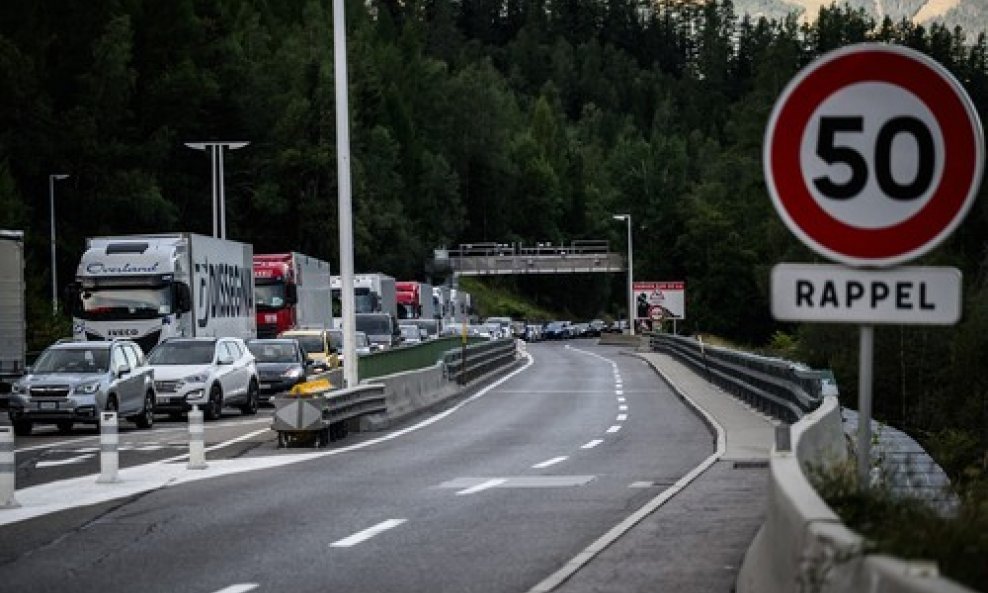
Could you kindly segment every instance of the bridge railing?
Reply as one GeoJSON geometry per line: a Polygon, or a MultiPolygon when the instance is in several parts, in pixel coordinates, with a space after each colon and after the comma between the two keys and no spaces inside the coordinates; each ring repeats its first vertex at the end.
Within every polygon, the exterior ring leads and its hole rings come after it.
{"type": "Polygon", "coordinates": [[[704,344],[695,338],[665,334],[655,334],[650,339],[651,350],[667,353],[685,362],[710,381],[756,408],[788,423],[793,423],[818,407],[827,393],[834,392],[831,372],[814,370],[790,361],[740,352],[704,344]]]}

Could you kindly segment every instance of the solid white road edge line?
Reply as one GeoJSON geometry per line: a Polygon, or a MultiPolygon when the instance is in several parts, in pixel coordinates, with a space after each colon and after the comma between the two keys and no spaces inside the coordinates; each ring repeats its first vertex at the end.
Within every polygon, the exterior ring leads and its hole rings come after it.
{"type": "Polygon", "coordinates": [[[65,459],[48,461],[40,461],[35,464],[35,467],[39,469],[50,467],[54,467],[80,463],[88,460],[94,457],[94,454],[91,453],[65,459]]]}
{"type": "Polygon", "coordinates": [[[330,547],[343,548],[352,547],[364,542],[378,535],[401,525],[407,521],[406,519],[391,519],[382,522],[374,526],[354,534],[348,537],[330,544],[330,547]]]}
{"type": "MultiPolygon", "coordinates": [[[[347,453],[389,441],[418,430],[444,419],[532,366],[535,358],[525,352],[526,364],[480,389],[477,393],[449,409],[408,427],[371,439],[345,447],[317,452],[211,461],[207,470],[188,471],[185,466],[173,462],[187,458],[187,454],[164,460],[121,469],[119,473],[120,481],[112,484],[96,484],[93,478],[95,474],[51,482],[18,490],[16,494],[20,507],[0,511],[0,526],[10,524],[59,511],[96,504],[163,488],[200,480],[250,471],[279,467],[325,457],[347,453]],[[67,497],[66,492],[71,492],[73,496],[67,497]]],[[[210,447],[207,451],[255,436],[270,429],[265,429],[210,447]]]]}
{"type": "Polygon", "coordinates": [[[568,456],[559,456],[537,464],[533,465],[531,469],[544,469],[562,462],[566,461],[568,458],[568,456]]]}
{"type": "Polygon", "coordinates": [[[594,542],[557,571],[529,590],[528,593],[549,593],[563,583],[600,553],[649,515],[659,508],[713,465],[726,452],[726,437],[723,427],[705,410],[701,407],[684,392],[658,367],[643,358],[644,363],[652,367],[661,378],[686,402],[702,415],[717,434],[716,450],[702,462],[672,486],[661,493],[594,542]]]}

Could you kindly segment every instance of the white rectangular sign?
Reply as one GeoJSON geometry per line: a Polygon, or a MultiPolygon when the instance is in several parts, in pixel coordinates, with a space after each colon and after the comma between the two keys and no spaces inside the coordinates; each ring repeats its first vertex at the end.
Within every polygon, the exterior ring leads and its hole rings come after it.
{"type": "Polygon", "coordinates": [[[677,319],[681,320],[685,318],[685,281],[668,281],[664,282],[646,281],[634,281],[633,286],[636,311],[636,320],[640,321],[670,319],[677,319]]]}
{"type": "Polygon", "coordinates": [[[962,276],[959,269],[944,267],[898,267],[887,269],[858,269],[837,265],[791,264],[778,264],[773,268],[771,278],[771,307],[773,316],[781,321],[826,322],[836,323],[953,325],[960,319],[962,308],[962,276]]]}

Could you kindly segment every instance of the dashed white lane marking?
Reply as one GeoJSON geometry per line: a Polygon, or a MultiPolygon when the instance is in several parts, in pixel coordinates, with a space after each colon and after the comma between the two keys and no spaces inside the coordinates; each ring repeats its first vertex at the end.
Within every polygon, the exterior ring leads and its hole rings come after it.
{"type": "Polygon", "coordinates": [[[406,519],[389,519],[369,528],[345,538],[331,544],[330,547],[343,548],[355,546],[396,527],[406,522],[406,519]]]}
{"type": "Polygon", "coordinates": [[[94,457],[94,454],[87,454],[65,459],[48,461],[40,461],[35,464],[35,468],[41,468],[54,467],[75,464],[84,462],[94,457]]]}
{"type": "Polygon", "coordinates": [[[219,590],[214,593],[245,593],[252,590],[257,588],[259,585],[256,583],[244,583],[242,584],[238,584],[232,585],[220,590],[219,590]]]}
{"type": "Polygon", "coordinates": [[[595,439],[581,446],[581,449],[591,449],[605,442],[601,439],[595,439]]]}
{"type": "Polygon", "coordinates": [[[610,427],[609,427],[606,432],[609,433],[616,433],[621,430],[622,426],[620,425],[614,425],[610,427]]]}
{"type": "Polygon", "coordinates": [[[628,406],[626,405],[619,405],[618,409],[620,410],[618,411],[626,411],[628,410],[628,406]]]}
{"type": "Polygon", "coordinates": [[[540,463],[533,465],[531,469],[544,469],[565,461],[569,458],[566,456],[559,456],[540,463]]]}
{"type": "Polygon", "coordinates": [[[456,495],[469,495],[500,486],[508,481],[505,479],[490,479],[474,486],[456,492],[456,495]]]}
{"type": "Polygon", "coordinates": [[[617,400],[619,403],[623,403],[626,402],[626,398],[624,397],[618,397],[617,400]]]}
{"type": "Polygon", "coordinates": [[[620,422],[624,422],[628,419],[628,415],[626,414],[620,414],[616,417],[616,421],[620,422]]]}
{"type": "Polygon", "coordinates": [[[623,390],[620,389],[616,389],[615,392],[616,395],[620,396],[624,394],[623,390]]]}
{"type": "Polygon", "coordinates": [[[648,481],[638,481],[630,484],[628,488],[641,489],[645,489],[650,488],[654,486],[654,482],[648,481]]]}

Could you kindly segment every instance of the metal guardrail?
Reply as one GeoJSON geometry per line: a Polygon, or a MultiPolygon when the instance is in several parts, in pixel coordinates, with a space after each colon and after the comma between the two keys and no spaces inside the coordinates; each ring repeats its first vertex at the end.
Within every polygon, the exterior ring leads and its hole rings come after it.
{"type": "MultiPolygon", "coordinates": [[[[362,381],[396,373],[428,367],[443,359],[447,350],[460,347],[462,339],[460,336],[444,336],[408,346],[402,346],[358,357],[358,377],[362,381]]],[[[474,336],[467,337],[468,343],[488,342],[487,339],[474,336]]]]}
{"type": "Polygon", "coordinates": [[[699,374],[758,409],[788,423],[793,423],[819,406],[825,394],[825,384],[833,378],[829,371],[813,370],[789,361],[744,353],[709,345],[704,345],[694,338],[664,334],[655,334],[650,339],[650,348],[655,351],[663,352],[674,356],[693,367],[699,374]]]}
{"type": "Polygon", "coordinates": [[[465,348],[448,350],[443,359],[448,378],[464,384],[495,369],[510,363],[515,360],[517,350],[514,338],[504,338],[470,345],[465,348]],[[464,360],[464,350],[466,355],[464,360]]]}
{"type": "Polygon", "coordinates": [[[348,421],[373,414],[386,412],[385,389],[384,384],[363,384],[351,388],[332,390],[330,386],[313,393],[277,397],[273,400],[276,410],[272,419],[272,429],[278,433],[279,446],[287,446],[295,442],[316,440],[318,445],[323,446],[329,442],[346,435],[348,421]]]}

